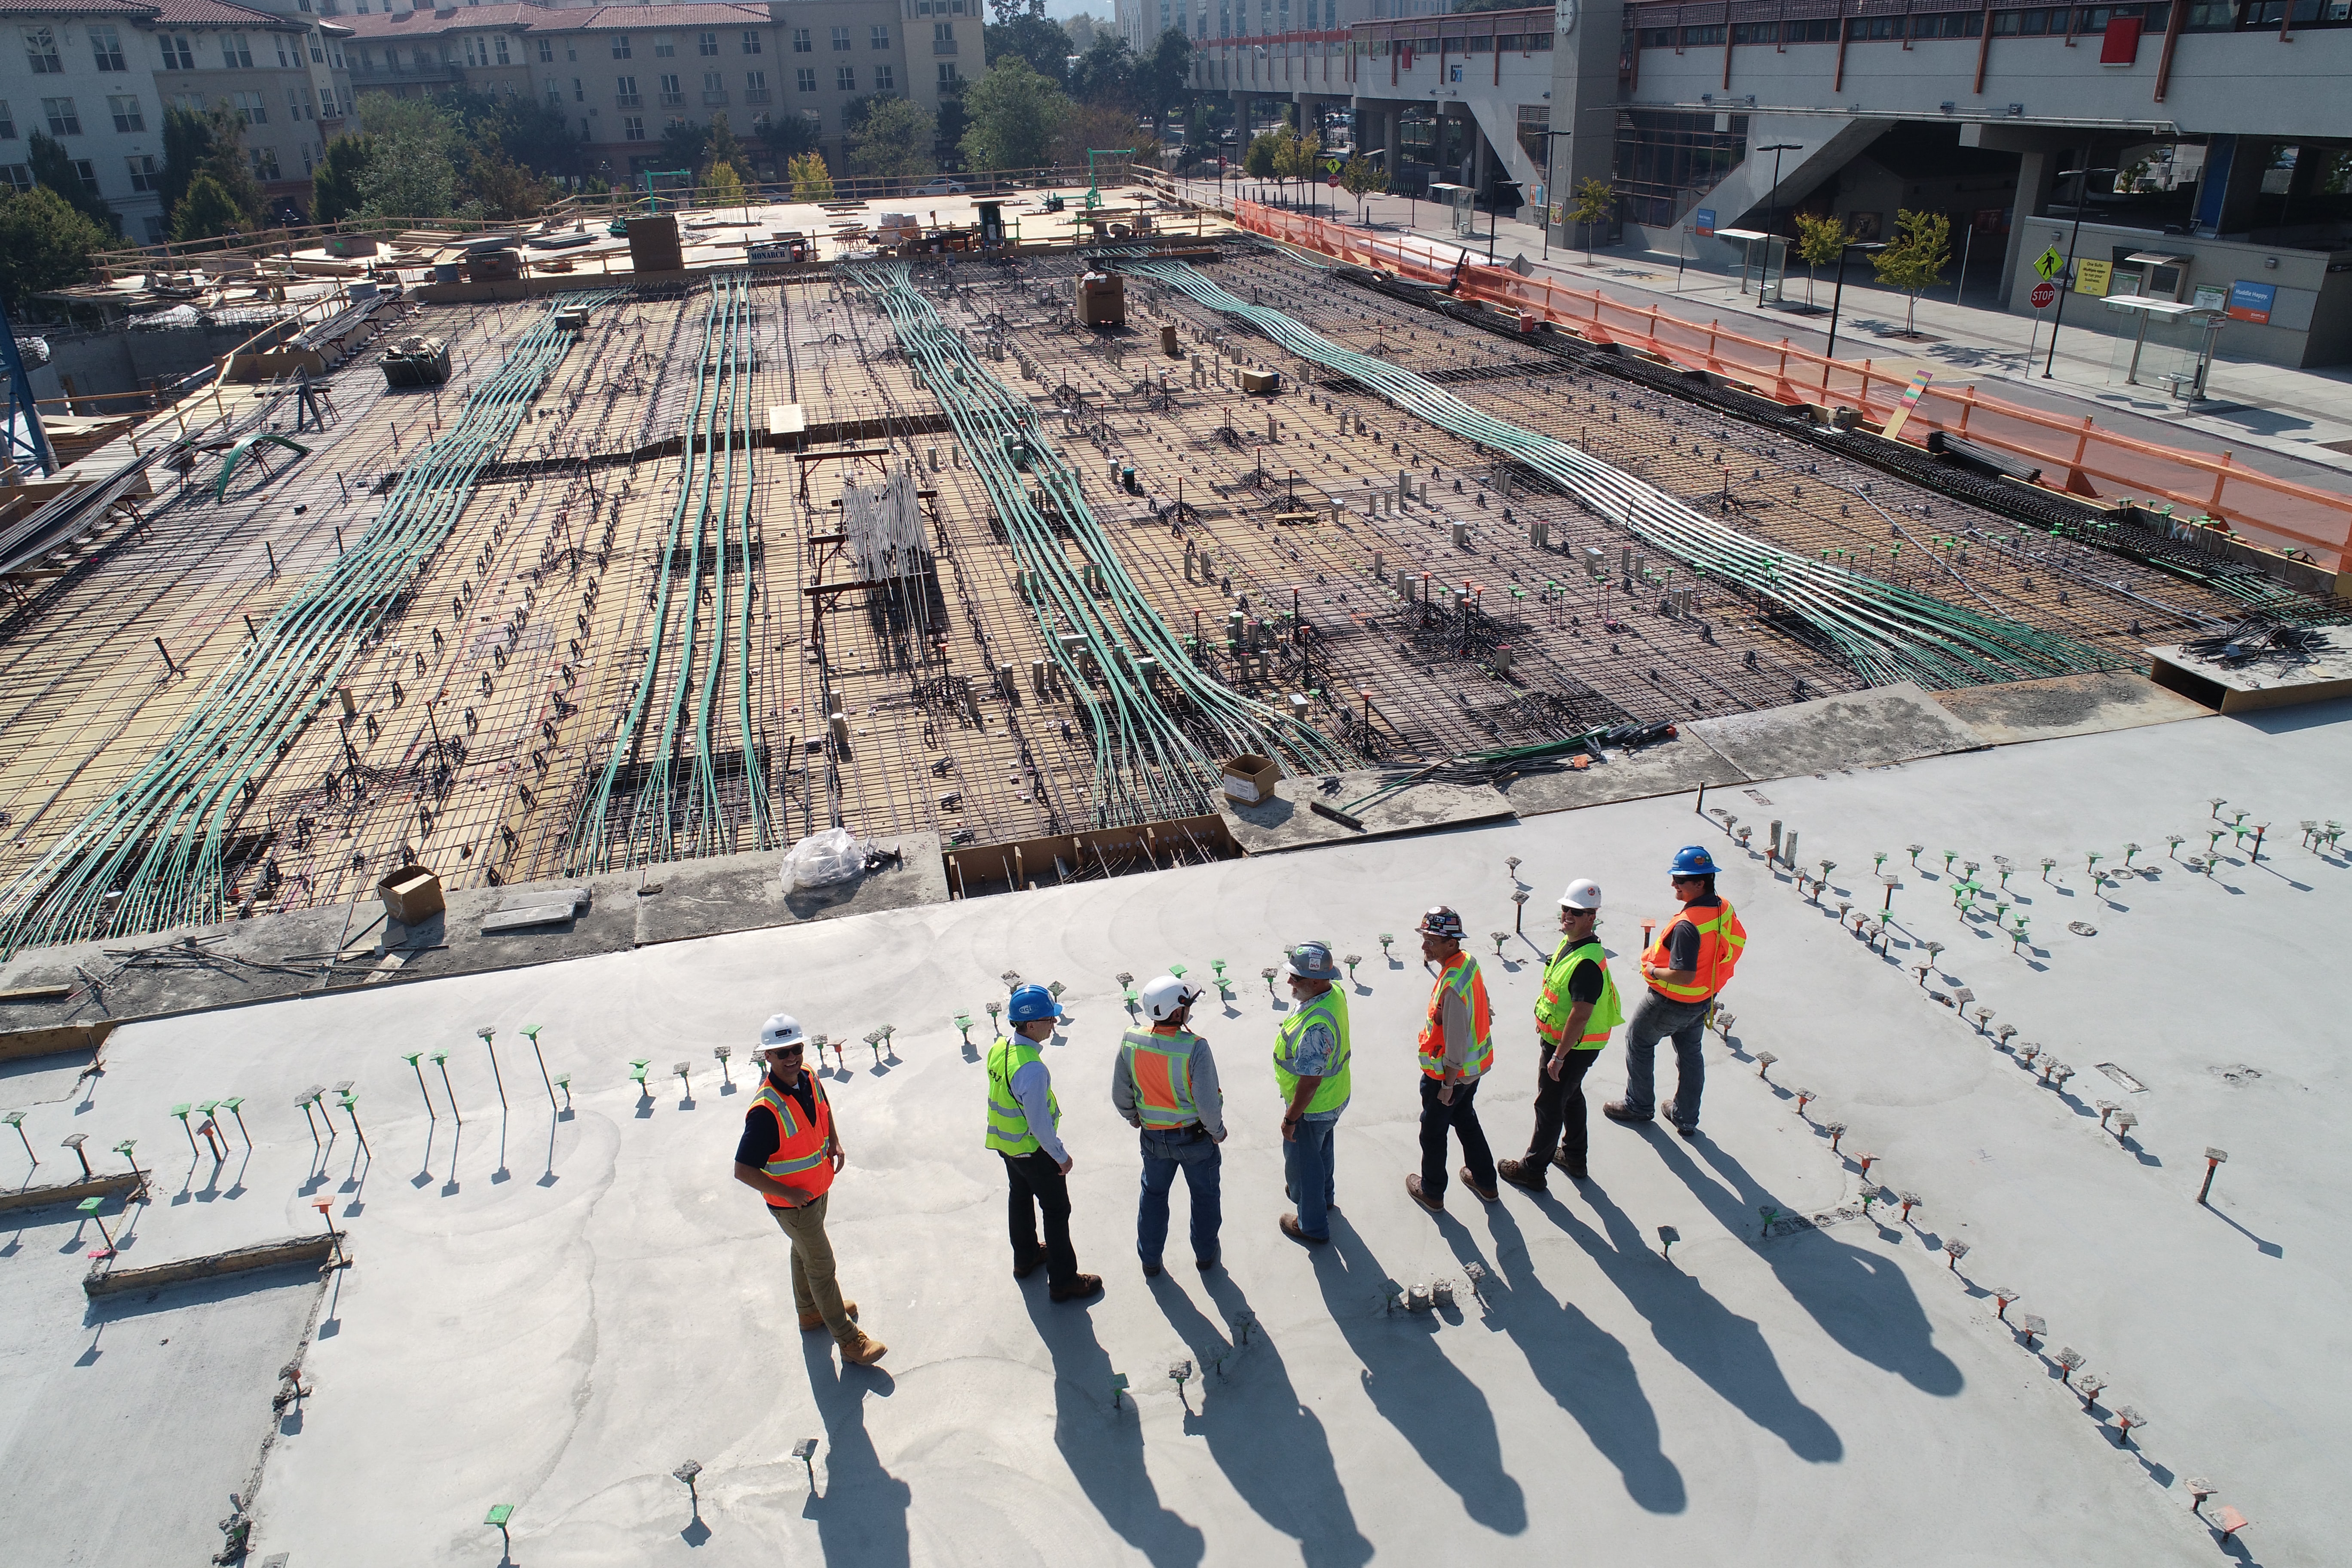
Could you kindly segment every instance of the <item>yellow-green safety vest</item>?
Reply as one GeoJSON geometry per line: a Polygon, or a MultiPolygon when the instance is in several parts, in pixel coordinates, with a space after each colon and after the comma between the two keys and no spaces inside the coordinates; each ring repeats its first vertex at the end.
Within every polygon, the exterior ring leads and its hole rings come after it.
{"type": "MultiPolygon", "coordinates": [[[[985,1144],[990,1149],[1013,1157],[1039,1151],[1041,1144],[1029,1130],[1027,1114],[1012,1087],[1012,1079],[1024,1067],[1042,1058],[1036,1044],[1029,1039],[999,1037],[992,1046],[987,1060],[987,1128],[985,1144]]],[[[1058,1129],[1059,1114],[1058,1099],[1049,1085],[1048,1104],[1054,1124],[1058,1129]]]]}
{"type": "Polygon", "coordinates": [[[1598,939],[1589,938],[1579,945],[1565,937],[1546,965],[1535,1016],[1538,1034],[1547,1047],[1557,1048],[1575,1005],[1568,986],[1576,968],[1588,960],[1601,966],[1602,991],[1585,1023],[1581,1036],[1571,1049],[1597,1051],[1604,1047],[1613,1028],[1624,1020],[1619,994],[1607,967],[1605,951],[1598,939]]]}
{"type": "Polygon", "coordinates": [[[1350,1048],[1347,1001],[1335,985],[1319,994],[1301,1004],[1279,1026],[1272,1059],[1278,1089],[1286,1107],[1295,1097],[1301,1075],[1290,1068],[1296,1048],[1310,1026],[1319,1021],[1330,1028],[1337,1040],[1337,1055],[1302,1114],[1315,1114],[1339,1110],[1350,1099],[1350,1048]]]}

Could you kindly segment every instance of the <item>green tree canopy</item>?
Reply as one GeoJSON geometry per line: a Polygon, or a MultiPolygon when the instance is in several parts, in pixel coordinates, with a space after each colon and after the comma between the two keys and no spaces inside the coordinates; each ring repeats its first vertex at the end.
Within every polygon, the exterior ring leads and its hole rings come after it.
{"type": "Polygon", "coordinates": [[[1042,0],[1031,0],[1011,6],[992,2],[999,20],[984,27],[983,38],[986,59],[996,62],[1017,58],[1059,89],[1068,81],[1068,57],[1074,52],[1071,37],[1060,25],[1045,17],[1042,0]]]}
{"type": "Polygon", "coordinates": [[[856,174],[917,180],[934,172],[937,166],[933,152],[936,126],[933,115],[904,99],[886,98],[870,104],[863,120],[850,138],[850,155],[856,174]]]}
{"type": "Polygon", "coordinates": [[[427,218],[459,216],[465,206],[459,173],[470,161],[454,114],[425,99],[396,99],[384,91],[361,95],[356,107],[362,129],[376,145],[361,182],[362,215],[371,217],[427,218]]]}
{"type": "Polygon", "coordinates": [[[230,193],[210,173],[199,173],[192,179],[179,205],[173,210],[170,235],[174,241],[188,242],[240,233],[248,219],[230,193]]]}
{"type": "Polygon", "coordinates": [[[336,223],[359,213],[363,201],[362,181],[375,152],[374,141],[362,133],[339,136],[326,145],[322,163],[313,173],[312,220],[321,224],[336,223]]]}
{"type": "Polygon", "coordinates": [[[55,191],[45,186],[22,194],[0,186],[0,301],[14,310],[28,293],[65,287],[86,279],[91,253],[115,244],[114,236],[68,203],[55,191]]]}
{"type": "Polygon", "coordinates": [[[491,135],[469,153],[465,179],[470,197],[468,205],[490,219],[508,220],[537,216],[555,197],[555,188],[527,167],[508,157],[497,138],[491,135]]]}
{"type": "Polygon", "coordinates": [[[744,184],[732,165],[722,161],[712,164],[699,180],[701,200],[713,206],[740,205],[746,199],[744,184]]]}
{"type": "Polygon", "coordinates": [[[243,149],[244,122],[234,110],[220,105],[204,112],[173,107],[166,110],[163,131],[165,159],[162,189],[165,208],[175,225],[177,207],[198,174],[208,175],[238,210],[242,218],[233,228],[257,225],[266,205],[243,149]]]}
{"type": "Polygon", "coordinates": [[[791,159],[787,169],[794,200],[800,202],[822,202],[833,199],[835,189],[829,170],[821,153],[813,151],[791,159]]]}
{"type": "Polygon", "coordinates": [[[1614,208],[1616,198],[1612,182],[1590,175],[1577,186],[1575,197],[1567,213],[1570,220],[1584,226],[1588,265],[1593,264],[1594,230],[1606,223],[1614,208]]]}
{"type": "Polygon", "coordinates": [[[819,141],[816,123],[804,115],[795,112],[787,112],[776,118],[760,130],[761,138],[772,161],[778,164],[788,164],[792,160],[816,148],[819,141]]]}
{"type": "Polygon", "coordinates": [[[1388,177],[1379,165],[1358,154],[1349,158],[1339,173],[1341,187],[1358,198],[1361,221],[1363,198],[1370,195],[1383,193],[1388,189],[1388,177]]]}
{"type": "Polygon", "coordinates": [[[1278,131],[1261,133],[1251,139],[1242,159],[1242,165],[1245,173],[1256,178],[1266,179],[1276,178],[1286,133],[1278,131]]]}
{"type": "Polygon", "coordinates": [[[1068,87],[1072,98],[1087,104],[1133,108],[1137,100],[1138,60],[1124,38],[1115,32],[1098,32],[1070,72],[1068,87]]]}
{"type": "Polygon", "coordinates": [[[1851,238],[1841,219],[1834,216],[1825,216],[1799,210],[1792,215],[1798,231],[1796,247],[1799,256],[1808,266],[1808,304],[1811,304],[1815,268],[1834,263],[1851,238]]]}
{"type": "Polygon", "coordinates": [[[1192,95],[1191,78],[1194,63],[1195,47],[1180,27],[1171,27],[1163,32],[1150,51],[1139,58],[1135,71],[1137,98],[1141,110],[1152,116],[1165,139],[1165,120],[1171,109],[1189,102],[1192,95]]]}
{"type": "Polygon", "coordinates": [[[87,217],[116,235],[121,231],[120,218],[106,202],[88,191],[73,165],[74,160],[65,145],[39,131],[33,131],[27,142],[29,165],[38,185],[52,190],[87,217]]]}
{"type": "Polygon", "coordinates": [[[479,142],[495,137],[505,158],[539,175],[569,175],[582,173],[579,141],[563,111],[542,100],[512,94],[501,97],[461,87],[441,100],[465,139],[479,142]]]}
{"type": "Polygon", "coordinates": [[[1873,255],[1874,268],[1880,282],[1907,294],[1906,334],[1914,332],[1916,300],[1924,289],[1942,282],[1942,268],[1949,262],[1950,219],[1946,214],[1898,209],[1895,226],[1896,237],[1888,247],[1873,255]]]}
{"type": "Polygon", "coordinates": [[[970,122],[961,142],[967,166],[976,171],[1038,167],[1045,162],[1055,133],[1072,110],[1070,101],[1055,81],[1041,75],[1019,56],[1002,58],[964,91],[964,105],[970,122]]]}
{"type": "Polygon", "coordinates": [[[724,110],[714,114],[710,127],[706,168],[712,170],[723,163],[740,175],[752,167],[749,154],[733,131],[724,110]]]}

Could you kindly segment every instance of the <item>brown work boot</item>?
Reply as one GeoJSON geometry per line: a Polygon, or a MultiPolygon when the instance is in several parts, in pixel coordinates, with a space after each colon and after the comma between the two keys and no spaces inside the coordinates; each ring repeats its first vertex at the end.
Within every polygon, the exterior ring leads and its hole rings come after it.
{"type": "MultiPolygon", "coordinates": [[[[820,1331],[827,1327],[821,1312],[813,1310],[800,1312],[800,1326],[804,1332],[820,1331]]],[[[845,1315],[854,1321],[858,1315],[857,1305],[855,1300],[845,1299],[843,1304],[845,1315]]]]}
{"type": "Polygon", "coordinates": [[[1458,1177],[1464,1185],[1486,1203],[1490,1205],[1499,1201],[1498,1190],[1491,1186],[1481,1186],[1475,1180],[1467,1165],[1459,1169],[1458,1177]]]}
{"type": "Polygon", "coordinates": [[[860,1366],[872,1366],[880,1361],[887,1352],[887,1344],[859,1331],[856,1340],[841,1343],[841,1353],[845,1363],[860,1366]]]}
{"type": "Polygon", "coordinates": [[[1497,1162],[1497,1173],[1500,1177],[1532,1193],[1541,1194],[1549,1191],[1542,1168],[1530,1162],[1507,1158],[1497,1162]]]}
{"type": "Polygon", "coordinates": [[[1440,1214],[1444,1212],[1443,1197],[1433,1200],[1424,1194],[1421,1178],[1417,1173],[1405,1177],[1405,1189],[1413,1200],[1430,1213],[1440,1214]]]}
{"type": "Polygon", "coordinates": [[[1056,1302],[1086,1300],[1101,1293],[1105,1288],[1100,1276],[1082,1273],[1076,1276],[1069,1288],[1049,1290],[1050,1299],[1056,1302]]]}
{"type": "Polygon", "coordinates": [[[1328,1245],[1328,1237],[1314,1237],[1303,1231],[1295,1214],[1286,1214],[1279,1218],[1278,1227],[1284,1235],[1296,1242],[1310,1247],[1320,1247],[1328,1245]]]}

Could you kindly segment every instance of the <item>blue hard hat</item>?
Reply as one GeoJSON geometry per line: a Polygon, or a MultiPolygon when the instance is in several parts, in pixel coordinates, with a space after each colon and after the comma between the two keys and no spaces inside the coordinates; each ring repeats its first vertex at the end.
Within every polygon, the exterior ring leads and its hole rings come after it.
{"type": "Polygon", "coordinates": [[[1012,992],[1008,1006],[1008,1020],[1015,1025],[1045,1019],[1056,1019],[1064,1016],[1063,1011],[1047,988],[1039,984],[1028,984],[1012,992]]]}
{"type": "Polygon", "coordinates": [[[1672,875],[1678,877],[1692,877],[1713,876],[1718,871],[1706,848],[1697,846],[1686,846],[1677,852],[1672,864],[1672,875]]]}

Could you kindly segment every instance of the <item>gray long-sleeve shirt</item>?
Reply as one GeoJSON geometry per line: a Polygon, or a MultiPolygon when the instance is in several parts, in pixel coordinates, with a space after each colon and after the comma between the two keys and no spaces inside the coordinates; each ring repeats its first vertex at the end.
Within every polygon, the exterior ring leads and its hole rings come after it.
{"type": "Polygon", "coordinates": [[[1467,1062],[1475,1039],[1474,1023],[1469,1005],[1460,994],[1447,988],[1441,1002],[1440,1018],[1445,1042],[1442,1066],[1447,1077],[1457,1076],[1467,1062]]]}
{"type": "MultiPolygon", "coordinates": [[[[1222,1117],[1222,1094],[1213,1055],[1207,1042],[1195,1035],[1188,1056],[1191,1092],[1202,1126],[1213,1139],[1222,1139],[1227,1131],[1222,1117]]],[[[1123,1047],[1114,1060],[1112,1092],[1115,1108],[1132,1125],[1141,1125],[1134,1082],[1128,1066],[1128,1054],[1123,1047]]]]}
{"type": "Polygon", "coordinates": [[[1043,1061],[1033,1061],[1019,1068],[1012,1076],[1010,1088],[1025,1113],[1028,1130],[1042,1151],[1058,1165],[1067,1161],[1069,1157],[1055,1126],[1050,1101],[1050,1073],[1043,1061]]]}

